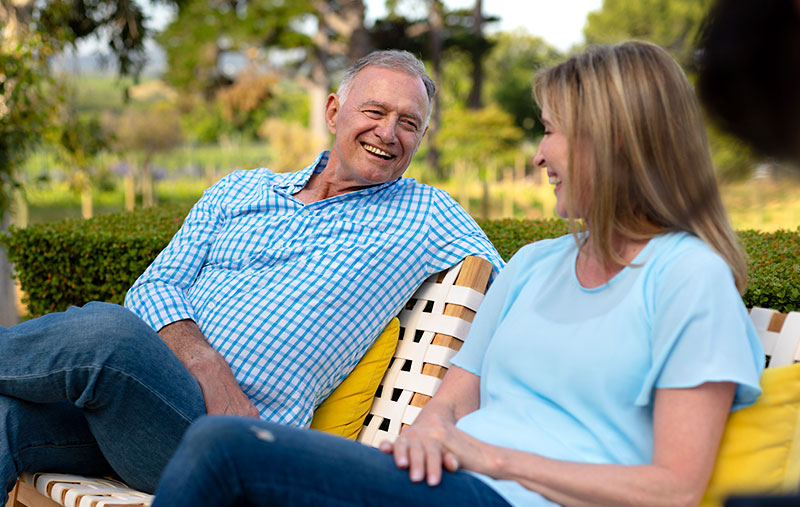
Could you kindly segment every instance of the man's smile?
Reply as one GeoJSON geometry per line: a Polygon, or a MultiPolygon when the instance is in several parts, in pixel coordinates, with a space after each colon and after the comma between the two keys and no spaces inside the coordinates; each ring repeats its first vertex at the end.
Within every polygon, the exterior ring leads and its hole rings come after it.
{"type": "Polygon", "coordinates": [[[394,155],[390,154],[376,147],[366,143],[362,142],[361,144],[364,149],[369,152],[385,160],[390,160],[396,157],[394,155]]]}

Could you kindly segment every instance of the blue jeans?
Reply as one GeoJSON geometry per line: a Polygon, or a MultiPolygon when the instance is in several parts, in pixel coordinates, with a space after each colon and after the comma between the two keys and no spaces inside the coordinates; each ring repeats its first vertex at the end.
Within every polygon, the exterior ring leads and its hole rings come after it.
{"type": "Polygon", "coordinates": [[[194,378],[154,331],[138,317],[123,307],[105,303],[90,303],[83,307],[46,315],[9,328],[0,328],[0,484],[0,506],[5,504],[7,494],[22,471],[50,471],[91,475],[115,473],[133,487],[146,491],[154,491],[160,474],[192,421],[206,412],[201,389],[194,378]]]}
{"type": "Polygon", "coordinates": [[[490,487],[477,478],[465,472],[444,473],[440,485],[431,488],[424,483],[411,483],[407,470],[397,469],[391,456],[371,447],[316,431],[285,426],[258,420],[225,416],[200,418],[188,431],[181,445],[165,471],[157,490],[153,507],[173,507],[205,505],[224,506],[265,506],[269,505],[314,506],[378,505],[383,506],[439,505],[504,506],[510,505],[490,487]]]}

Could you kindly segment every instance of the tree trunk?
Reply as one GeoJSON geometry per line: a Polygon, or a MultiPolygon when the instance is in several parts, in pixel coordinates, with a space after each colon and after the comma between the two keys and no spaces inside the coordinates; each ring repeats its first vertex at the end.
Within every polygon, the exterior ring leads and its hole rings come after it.
{"type": "MultiPolygon", "coordinates": [[[[0,326],[9,327],[18,323],[18,317],[16,305],[16,299],[14,283],[11,277],[13,268],[7,257],[6,252],[4,247],[0,246],[0,326]]],[[[9,213],[5,211],[0,218],[0,232],[4,233],[8,232],[9,218],[9,213]]]]}
{"type": "MultiPolygon", "coordinates": [[[[441,67],[442,45],[442,34],[444,26],[442,11],[443,9],[442,3],[438,0],[429,0],[430,32],[431,50],[433,73],[433,80],[441,98],[441,67]]],[[[428,163],[431,167],[438,178],[443,179],[445,175],[440,163],[440,155],[438,145],[438,134],[441,115],[440,100],[438,97],[434,102],[428,134],[429,151],[428,152],[428,163]]]]}
{"type": "Polygon", "coordinates": [[[474,110],[483,108],[482,93],[482,87],[484,78],[483,67],[484,48],[482,44],[476,44],[483,39],[483,27],[482,0],[476,0],[473,12],[473,29],[476,42],[475,49],[473,49],[471,56],[473,66],[472,71],[472,88],[468,100],[468,107],[474,110]]]}
{"type": "Polygon", "coordinates": [[[154,206],[156,202],[154,184],[149,162],[145,162],[142,167],[141,178],[142,204],[143,208],[150,208],[154,206]]]}
{"type": "Polygon", "coordinates": [[[125,174],[124,181],[124,200],[125,210],[130,212],[134,211],[135,207],[135,199],[136,195],[135,188],[135,180],[133,168],[129,168],[131,169],[125,174]]]}
{"type": "Polygon", "coordinates": [[[314,43],[311,56],[311,82],[309,91],[310,99],[309,123],[312,135],[321,148],[328,135],[327,125],[325,119],[325,106],[330,86],[330,79],[328,67],[329,52],[331,43],[328,26],[325,13],[317,12],[318,28],[313,37],[314,43]]]}
{"type": "Polygon", "coordinates": [[[85,184],[81,189],[81,213],[83,219],[89,219],[93,217],[93,209],[92,190],[90,184],[85,184]]]}
{"type": "Polygon", "coordinates": [[[29,209],[27,201],[23,192],[19,189],[14,189],[14,223],[16,227],[23,228],[28,227],[29,217],[29,209]]]}

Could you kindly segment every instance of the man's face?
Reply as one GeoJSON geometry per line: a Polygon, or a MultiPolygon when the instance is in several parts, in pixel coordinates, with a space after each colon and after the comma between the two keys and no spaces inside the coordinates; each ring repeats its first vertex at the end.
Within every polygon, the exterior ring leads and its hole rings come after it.
{"type": "Polygon", "coordinates": [[[339,98],[335,93],[329,96],[326,109],[326,117],[329,130],[334,136],[332,158],[338,162],[337,177],[341,182],[354,186],[372,186],[396,179],[404,173],[417,150],[426,130],[429,107],[425,86],[420,78],[404,72],[378,67],[366,67],[356,75],[344,103],[339,103],[339,98]]]}

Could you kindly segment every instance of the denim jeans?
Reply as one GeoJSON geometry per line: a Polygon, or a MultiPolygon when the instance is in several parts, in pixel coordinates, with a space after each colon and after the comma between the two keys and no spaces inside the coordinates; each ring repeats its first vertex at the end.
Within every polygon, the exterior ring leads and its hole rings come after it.
{"type": "Polygon", "coordinates": [[[481,480],[465,472],[445,473],[439,486],[431,487],[424,483],[411,483],[407,470],[397,469],[391,456],[359,443],[312,430],[300,429],[252,419],[223,416],[203,417],[191,427],[164,473],[158,487],[153,507],[173,507],[205,505],[224,506],[336,506],[369,505],[391,506],[430,505],[509,506],[506,501],[481,480]]]}
{"type": "Polygon", "coordinates": [[[123,307],[105,303],[89,303],[83,307],[46,315],[9,328],[0,328],[0,480],[5,488],[0,490],[0,505],[4,505],[8,491],[22,472],[52,471],[93,475],[115,473],[133,487],[146,491],[154,491],[160,474],[192,421],[206,412],[199,384],[155,332],[139,318],[123,307]]]}

